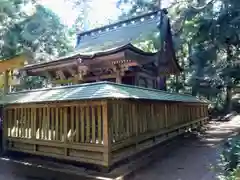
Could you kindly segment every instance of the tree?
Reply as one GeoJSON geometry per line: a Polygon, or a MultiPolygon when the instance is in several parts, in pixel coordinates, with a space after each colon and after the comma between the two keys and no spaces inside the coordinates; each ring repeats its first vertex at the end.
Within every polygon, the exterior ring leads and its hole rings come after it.
{"type": "MultiPolygon", "coordinates": [[[[0,59],[7,59],[14,56],[20,53],[26,52],[30,52],[33,56],[33,60],[38,61],[45,61],[50,60],[57,57],[65,54],[73,49],[71,41],[69,37],[70,32],[68,30],[60,21],[59,17],[50,10],[38,4],[33,0],[4,0],[0,2],[0,27],[1,31],[0,36],[1,41],[0,46],[0,59]]],[[[19,87],[24,89],[28,88],[41,87],[43,80],[36,77],[23,77],[22,82],[23,86],[19,87]]]]}
{"type": "MultiPolygon", "coordinates": [[[[234,62],[239,58],[239,39],[240,15],[239,9],[240,5],[239,1],[229,0],[215,0],[210,3],[217,3],[219,7],[214,7],[213,4],[206,4],[206,6],[204,7],[211,6],[211,16],[201,15],[197,22],[197,32],[193,38],[194,43],[205,47],[200,52],[205,53],[206,63],[208,63],[207,67],[214,66],[214,74],[208,78],[216,81],[215,81],[218,86],[223,88],[226,92],[226,109],[229,110],[231,109],[231,92],[233,87],[239,82],[240,78],[240,74],[237,67],[234,62]]],[[[201,66],[198,67],[201,68],[201,66]]]]}
{"type": "Polygon", "coordinates": [[[144,0],[118,0],[117,3],[117,7],[121,9],[122,11],[122,16],[121,14],[120,19],[124,19],[129,18],[133,16],[141,15],[142,14],[150,11],[154,11],[159,9],[158,5],[158,1],[160,0],[152,0],[148,1],[144,0]],[[131,7],[129,10],[129,6],[131,7]]]}
{"type": "MultiPolygon", "coordinates": [[[[198,0],[194,1],[190,0],[175,0],[168,10],[172,22],[175,46],[181,66],[184,67],[184,72],[178,80],[178,84],[173,78],[170,83],[170,84],[185,91],[191,90],[192,95],[202,95],[209,98],[212,97],[218,97],[219,93],[226,92],[226,103],[227,105],[231,98],[231,90],[234,85],[239,82],[239,71],[237,71],[238,66],[235,65],[235,60],[239,59],[239,21],[240,23],[239,12],[240,2],[236,0],[198,0]]],[[[145,9],[152,10],[154,9],[155,1],[149,1],[131,0],[126,3],[132,2],[133,6],[128,12],[129,14],[137,12],[142,14],[141,10],[145,9]],[[142,3],[148,3],[149,5],[141,8],[142,3]]]]}
{"type": "Polygon", "coordinates": [[[46,53],[52,56],[57,56],[62,55],[71,50],[71,45],[67,28],[62,25],[58,16],[56,15],[50,10],[42,6],[37,4],[33,1],[13,0],[9,0],[7,1],[1,1],[1,16],[0,20],[1,30],[0,38],[2,41],[0,48],[1,55],[0,55],[2,59],[10,57],[20,53],[27,50],[28,51],[36,53],[46,53]],[[24,6],[30,7],[27,10],[24,6]]]}

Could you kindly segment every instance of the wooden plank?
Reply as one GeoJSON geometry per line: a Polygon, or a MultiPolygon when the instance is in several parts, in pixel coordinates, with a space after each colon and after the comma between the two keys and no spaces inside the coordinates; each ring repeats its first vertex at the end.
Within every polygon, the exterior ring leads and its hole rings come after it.
{"type": "Polygon", "coordinates": [[[92,143],[96,143],[96,120],[95,107],[93,107],[95,106],[91,107],[92,114],[91,112],[92,116],[91,115],[92,120],[92,127],[91,125],[92,131],[91,130],[92,139],[92,143]]]}
{"type": "Polygon", "coordinates": [[[89,158],[70,156],[65,156],[57,154],[55,154],[47,152],[40,152],[38,151],[33,153],[33,151],[29,150],[19,150],[19,148],[10,148],[8,149],[16,152],[23,152],[29,154],[34,154],[40,156],[45,156],[52,157],[57,159],[66,160],[81,162],[89,163],[99,165],[105,165],[105,164],[102,160],[98,160],[89,158]]]}
{"type": "Polygon", "coordinates": [[[76,114],[74,115],[76,115],[75,119],[76,123],[76,141],[75,142],[79,143],[80,139],[79,140],[80,132],[80,117],[79,119],[80,115],[79,117],[80,113],[79,115],[80,110],[79,106],[76,106],[76,114]]]}
{"type": "Polygon", "coordinates": [[[31,126],[32,128],[32,123],[31,119],[32,119],[31,115],[32,113],[32,109],[30,108],[28,108],[28,114],[27,112],[28,116],[28,128],[27,135],[28,133],[27,138],[32,138],[31,133],[32,129],[31,126]]]}
{"type": "MultiPolygon", "coordinates": [[[[68,128],[69,130],[68,123],[68,110],[66,106],[63,110],[63,119],[64,133],[64,144],[66,145],[68,141],[67,134],[68,136],[68,128]]],[[[66,146],[65,149],[64,155],[67,156],[68,156],[68,149],[66,146]]]]}
{"type": "Polygon", "coordinates": [[[115,118],[114,117],[115,121],[115,141],[118,142],[116,141],[120,140],[120,121],[119,112],[120,114],[119,110],[120,112],[119,107],[119,103],[118,105],[119,102],[115,104],[114,104],[113,108],[114,106],[114,110],[115,114],[114,112],[115,118]]]}
{"type": "Polygon", "coordinates": [[[3,133],[2,144],[1,144],[3,148],[3,151],[4,153],[7,148],[7,143],[6,142],[8,138],[8,136],[7,132],[8,134],[7,129],[7,122],[9,118],[8,119],[8,115],[7,110],[3,110],[3,133]]]}
{"type": "Polygon", "coordinates": [[[124,107],[122,103],[119,103],[119,114],[118,114],[120,122],[119,121],[120,125],[120,139],[124,139],[126,135],[125,135],[124,120],[125,122],[124,117],[124,107]]]}
{"type": "Polygon", "coordinates": [[[82,106],[80,111],[81,113],[81,120],[80,118],[81,126],[81,142],[84,143],[85,141],[85,108],[83,107],[82,106]]]}
{"type": "Polygon", "coordinates": [[[105,151],[104,152],[103,157],[104,161],[104,165],[108,167],[111,165],[111,135],[111,131],[109,127],[108,106],[107,101],[106,104],[102,106],[103,110],[102,108],[103,122],[103,143],[105,151]]]}
{"type": "Polygon", "coordinates": [[[18,135],[18,121],[17,123],[18,117],[18,109],[15,109],[14,107],[14,112],[15,116],[14,114],[15,119],[14,117],[14,123],[15,131],[14,136],[17,137],[18,135]]]}
{"type": "Polygon", "coordinates": [[[50,125],[50,107],[47,107],[46,110],[46,136],[47,140],[50,140],[49,136],[51,135],[49,135],[50,125]]]}
{"type": "Polygon", "coordinates": [[[7,126],[6,125],[5,129],[7,132],[7,137],[11,137],[11,136],[12,122],[11,124],[12,120],[12,114],[13,116],[12,110],[7,110],[6,114],[7,113],[8,114],[7,117],[6,121],[8,122],[6,122],[7,126]]]}
{"type": "Polygon", "coordinates": [[[22,106],[20,112],[21,113],[20,118],[20,137],[23,138],[24,126],[24,109],[22,106]]]}
{"type": "Polygon", "coordinates": [[[60,108],[59,111],[59,118],[60,132],[59,133],[60,137],[60,141],[64,141],[64,132],[63,128],[64,124],[63,126],[63,119],[64,121],[63,116],[63,108],[60,108]]]}
{"type": "Polygon", "coordinates": [[[39,113],[38,122],[39,137],[39,139],[42,139],[42,128],[43,114],[43,108],[38,108],[39,113]]]}
{"type": "Polygon", "coordinates": [[[7,139],[12,142],[18,142],[26,144],[36,144],[37,142],[37,145],[52,146],[62,148],[69,148],[73,149],[86,151],[99,152],[104,152],[104,146],[102,145],[97,144],[77,143],[68,142],[67,144],[61,143],[63,142],[55,141],[48,141],[40,140],[36,141],[32,139],[25,139],[9,137],[11,138],[7,139]]]}
{"type": "Polygon", "coordinates": [[[36,108],[32,108],[31,111],[32,111],[31,116],[31,138],[35,140],[36,138],[36,119],[37,121],[36,114],[36,108]]]}
{"type": "Polygon", "coordinates": [[[74,129],[75,115],[75,106],[73,106],[70,108],[70,112],[71,116],[70,114],[71,120],[70,118],[70,123],[71,127],[70,125],[71,130],[71,134],[72,138],[71,136],[70,140],[72,143],[74,140],[74,135],[75,127],[74,129]]]}
{"type": "Polygon", "coordinates": [[[102,143],[102,106],[97,106],[97,112],[98,126],[98,141],[101,145],[102,143]]]}
{"type": "Polygon", "coordinates": [[[88,105],[86,108],[86,142],[89,143],[90,143],[90,136],[91,138],[90,131],[90,109],[88,105]]]}
{"type": "Polygon", "coordinates": [[[133,134],[133,125],[132,110],[132,103],[130,103],[128,107],[128,114],[129,128],[129,136],[131,137],[133,134]]]}
{"type": "MultiPolygon", "coordinates": [[[[4,77],[3,83],[4,81],[3,86],[4,86],[3,89],[3,95],[7,95],[5,94],[9,93],[9,84],[10,86],[9,81],[9,70],[5,70],[4,72],[3,79],[4,77]]],[[[1,66],[0,68],[1,70],[1,66]]]]}
{"type": "Polygon", "coordinates": [[[51,108],[50,111],[51,117],[50,121],[51,125],[51,140],[56,140],[56,130],[55,123],[56,125],[55,120],[56,115],[55,112],[56,108],[51,108]]]}
{"type": "Polygon", "coordinates": [[[27,121],[28,121],[27,117],[28,119],[27,108],[24,108],[24,114],[23,118],[24,116],[23,121],[23,137],[26,138],[27,132],[26,134],[27,126],[27,121]]]}
{"type": "Polygon", "coordinates": [[[56,140],[59,141],[60,140],[61,141],[60,137],[58,136],[60,135],[59,132],[59,119],[60,121],[59,116],[59,109],[60,108],[56,107],[56,110],[55,119],[56,117],[55,121],[56,119],[55,123],[57,123],[55,125],[56,129],[55,127],[55,132],[56,140]]]}
{"type": "MultiPolygon", "coordinates": [[[[134,124],[133,123],[135,133],[135,137],[138,137],[139,133],[139,117],[138,119],[139,116],[137,108],[137,104],[135,102],[132,106],[132,116],[134,124]]],[[[135,144],[137,149],[138,140],[136,138],[135,144]]]]}
{"type": "MultiPolygon", "coordinates": [[[[10,137],[12,136],[13,122],[14,116],[13,109],[12,109],[8,112],[10,112],[10,117],[8,118],[7,127],[7,136],[10,137]]],[[[4,108],[2,111],[2,115],[4,113],[3,110],[4,112],[4,108]]]]}
{"type": "Polygon", "coordinates": [[[43,139],[46,140],[46,136],[47,124],[47,107],[44,107],[43,110],[43,114],[42,125],[43,139]]]}
{"type": "Polygon", "coordinates": [[[137,104],[136,109],[137,109],[137,113],[139,113],[138,120],[137,119],[138,123],[138,125],[139,131],[138,131],[140,135],[143,131],[143,119],[142,121],[143,116],[142,112],[143,112],[141,108],[141,105],[139,104],[137,104]]]}
{"type": "MultiPolygon", "coordinates": [[[[59,107],[63,107],[80,106],[84,107],[89,106],[93,106],[102,105],[102,103],[101,101],[87,100],[88,101],[85,100],[81,101],[73,101],[69,102],[64,101],[58,102],[56,103],[55,101],[51,102],[35,104],[36,103],[25,103],[24,106],[26,108],[34,108],[32,107],[40,108],[47,107],[47,106],[55,108],[57,107],[61,108],[59,107]]],[[[20,104],[15,104],[10,106],[12,107],[10,108],[11,107],[7,107],[4,109],[15,108],[21,108],[22,105],[20,104]]]]}
{"type": "Polygon", "coordinates": [[[130,137],[130,117],[129,119],[130,112],[129,114],[130,110],[129,112],[130,108],[130,104],[126,105],[128,106],[123,106],[127,108],[124,108],[125,112],[125,118],[124,119],[126,123],[126,137],[130,137]]]}
{"type": "Polygon", "coordinates": [[[169,118],[168,113],[168,107],[166,103],[164,106],[164,115],[165,113],[164,119],[165,123],[163,124],[165,124],[165,128],[168,128],[168,116],[169,118]]]}

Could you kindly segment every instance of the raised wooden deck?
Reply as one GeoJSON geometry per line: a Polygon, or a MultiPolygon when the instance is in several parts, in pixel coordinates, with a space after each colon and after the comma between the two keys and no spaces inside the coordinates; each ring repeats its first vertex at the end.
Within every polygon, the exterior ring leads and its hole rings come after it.
{"type": "Polygon", "coordinates": [[[98,165],[108,168],[120,161],[125,159],[170,138],[178,135],[184,132],[191,127],[200,125],[206,121],[208,104],[194,97],[186,95],[169,93],[157,90],[106,82],[100,82],[66,87],[58,87],[54,88],[20,92],[7,94],[2,100],[4,107],[4,140],[3,144],[6,151],[17,151],[37,155],[51,157],[63,160],[67,160],[98,165]]]}
{"type": "Polygon", "coordinates": [[[176,102],[170,102],[127,100],[100,100],[98,101],[87,101],[59,102],[32,104],[9,105],[5,109],[4,133],[6,140],[5,146],[6,150],[25,152],[32,154],[52,157],[60,159],[82,162],[110,167],[111,165],[152,146],[182,133],[193,126],[200,125],[206,121],[207,111],[207,104],[176,102]]]}

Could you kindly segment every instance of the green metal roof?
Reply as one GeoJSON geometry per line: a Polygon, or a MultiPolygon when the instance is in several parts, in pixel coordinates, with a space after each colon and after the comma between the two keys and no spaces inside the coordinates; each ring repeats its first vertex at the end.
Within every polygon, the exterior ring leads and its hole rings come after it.
{"type": "Polygon", "coordinates": [[[62,87],[58,87],[42,89],[12,93],[7,94],[6,96],[2,98],[2,104],[7,104],[36,103],[41,102],[62,101],[79,100],[100,99],[128,99],[149,100],[170,101],[191,102],[196,103],[200,103],[200,102],[204,103],[204,101],[200,100],[193,96],[166,92],[158,90],[145,88],[140,87],[114,83],[110,82],[99,82],[95,83],[90,83],[78,85],[62,87]]]}
{"type": "Polygon", "coordinates": [[[126,20],[122,21],[99,28],[93,29],[89,31],[79,33],[77,38],[78,40],[76,48],[78,52],[82,53],[86,53],[98,51],[103,51],[107,49],[111,49],[115,47],[123,46],[123,45],[140,41],[140,42],[145,41],[148,35],[156,32],[160,32],[158,26],[161,21],[161,16],[163,15],[161,11],[152,12],[126,20]]]}

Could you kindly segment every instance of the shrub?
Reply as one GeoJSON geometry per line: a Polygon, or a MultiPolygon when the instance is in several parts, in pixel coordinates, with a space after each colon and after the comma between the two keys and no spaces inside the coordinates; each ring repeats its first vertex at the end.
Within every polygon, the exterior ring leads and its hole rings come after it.
{"type": "Polygon", "coordinates": [[[220,168],[222,173],[220,179],[229,180],[235,180],[239,179],[240,171],[239,160],[240,162],[240,136],[237,136],[233,138],[229,138],[226,142],[223,147],[223,150],[220,156],[220,160],[219,165],[220,168]]]}

